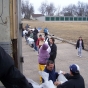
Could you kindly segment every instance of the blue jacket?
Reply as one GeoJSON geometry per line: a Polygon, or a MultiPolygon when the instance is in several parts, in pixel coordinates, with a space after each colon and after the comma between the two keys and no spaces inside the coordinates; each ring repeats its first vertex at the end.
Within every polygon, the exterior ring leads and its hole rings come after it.
{"type": "MultiPolygon", "coordinates": [[[[52,80],[53,82],[53,84],[56,80],[59,74],[53,70],[51,71],[50,71],[46,68],[43,70],[47,73],[49,73],[49,77],[48,80],[52,80]]],[[[43,81],[44,83],[44,80],[43,81]]]]}

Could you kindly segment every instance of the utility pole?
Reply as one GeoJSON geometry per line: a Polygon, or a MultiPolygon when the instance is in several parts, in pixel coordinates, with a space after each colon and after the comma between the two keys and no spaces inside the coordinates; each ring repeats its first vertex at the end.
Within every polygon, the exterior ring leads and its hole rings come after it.
{"type": "Polygon", "coordinates": [[[23,61],[22,54],[22,31],[21,16],[21,0],[10,0],[10,33],[12,42],[13,56],[15,64],[16,67],[22,72],[23,72],[23,68],[22,65],[23,61]]]}

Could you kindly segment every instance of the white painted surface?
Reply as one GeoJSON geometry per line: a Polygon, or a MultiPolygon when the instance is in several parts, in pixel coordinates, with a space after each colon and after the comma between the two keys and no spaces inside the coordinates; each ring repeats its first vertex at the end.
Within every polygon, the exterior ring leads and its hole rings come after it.
{"type": "Polygon", "coordinates": [[[9,11],[9,0],[3,0],[3,5],[2,5],[2,0],[0,0],[0,16],[1,16],[0,18],[0,42],[9,42],[10,41],[10,19],[9,18],[10,16],[9,16],[10,11],[9,11]],[[3,6],[3,13],[2,13],[2,6],[3,6]],[[6,22],[6,24],[3,24],[3,22],[6,22]],[[1,13],[2,13],[2,16],[1,16],[1,13]],[[1,17],[2,17],[2,20],[1,20],[1,17]],[[3,22],[2,21],[3,20],[3,22]]]}
{"type": "Polygon", "coordinates": [[[40,21],[45,21],[45,16],[42,16],[40,17],[35,18],[40,21]]]}

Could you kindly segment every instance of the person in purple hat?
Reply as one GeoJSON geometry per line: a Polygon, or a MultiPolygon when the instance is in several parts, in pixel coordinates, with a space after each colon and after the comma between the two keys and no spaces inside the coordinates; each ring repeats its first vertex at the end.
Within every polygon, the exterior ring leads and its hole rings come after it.
{"type": "MultiPolygon", "coordinates": [[[[44,44],[40,47],[39,52],[38,60],[39,66],[39,70],[42,71],[44,70],[46,63],[50,56],[48,50],[47,52],[48,46],[47,44],[44,44]]],[[[42,79],[40,77],[40,82],[42,82],[42,79]]]]}
{"type": "Polygon", "coordinates": [[[69,69],[70,67],[70,73],[66,73],[64,74],[63,72],[64,76],[69,80],[61,84],[59,81],[56,85],[57,87],[58,88],[85,88],[85,85],[83,77],[80,75],[80,69],[78,65],[77,64],[74,64],[70,65],[69,69]]]}

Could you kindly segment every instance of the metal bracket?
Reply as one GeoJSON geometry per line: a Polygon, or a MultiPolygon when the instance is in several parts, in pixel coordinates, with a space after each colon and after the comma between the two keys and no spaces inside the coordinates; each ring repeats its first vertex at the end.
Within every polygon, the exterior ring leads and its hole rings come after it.
{"type": "Polygon", "coordinates": [[[20,62],[24,62],[24,58],[22,57],[20,57],[20,62]]]}
{"type": "Polygon", "coordinates": [[[19,23],[19,29],[22,29],[23,25],[23,23],[19,23]]]}

